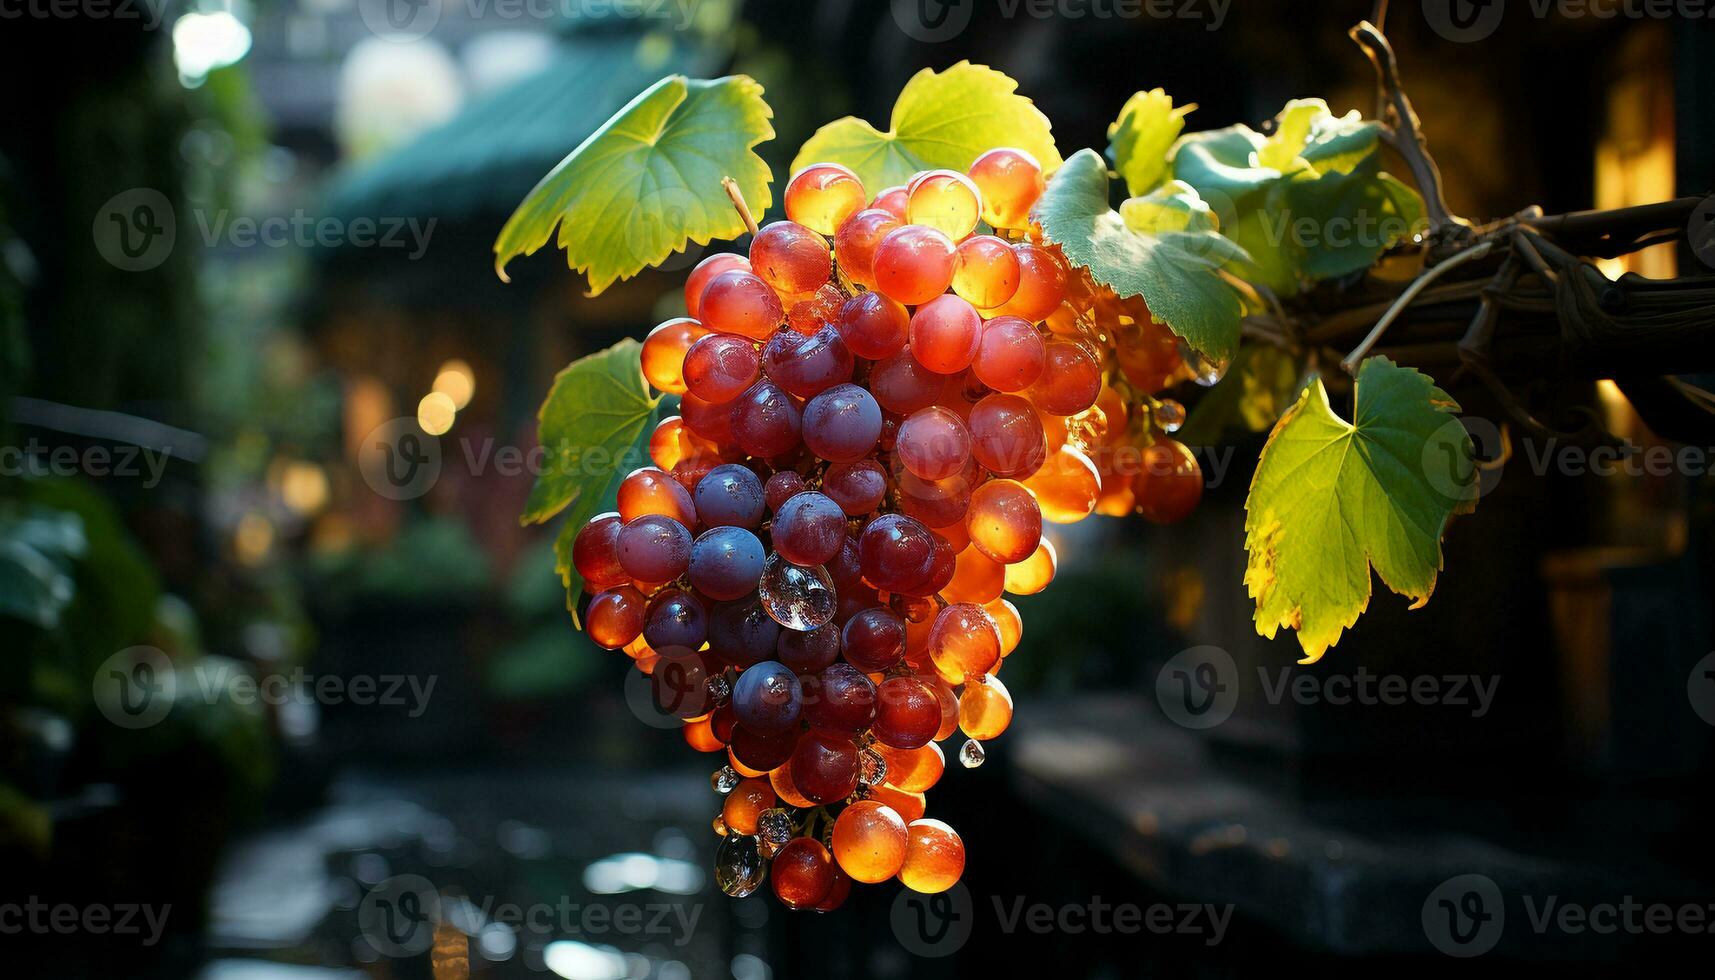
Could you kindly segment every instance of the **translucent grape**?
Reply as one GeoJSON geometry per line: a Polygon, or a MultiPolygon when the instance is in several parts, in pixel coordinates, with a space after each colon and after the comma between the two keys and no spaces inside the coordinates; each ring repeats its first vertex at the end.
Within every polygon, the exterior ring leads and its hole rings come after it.
{"type": "Polygon", "coordinates": [[[939,612],[931,629],[928,651],[938,672],[951,683],[963,682],[967,676],[987,673],[1000,658],[1000,640],[997,626],[980,605],[972,603],[952,603],[939,612]]]}
{"type": "Polygon", "coordinates": [[[877,291],[909,307],[925,303],[946,292],[951,283],[956,264],[956,251],[952,240],[939,230],[919,225],[905,225],[887,234],[876,247],[872,265],[877,291]]]}
{"type": "Polygon", "coordinates": [[[979,156],[969,169],[969,177],[980,190],[984,205],[982,219],[995,228],[1022,229],[1027,228],[1029,211],[1045,189],[1045,181],[1040,163],[1026,150],[1007,147],[991,149],[979,156]]]}
{"type": "Polygon", "coordinates": [[[886,473],[878,463],[870,458],[851,463],[837,463],[830,465],[824,474],[822,491],[839,506],[847,516],[860,516],[876,510],[883,502],[887,489],[886,473]]]}
{"type": "Polygon", "coordinates": [[[665,589],[650,600],[642,633],[648,645],[662,655],[676,657],[696,651],[702,647],[707,635],[707,616],[703,605],[692,593],[677,589],[665,589]]]}
{"type": "Polygon", "coordinates": [[[904,306],[878,292],[868,291],[846,300],[836,322],[849,350],[858,357],[873,360],[881,360],[899,353],[907,344],[910,321],[910,316],[904,306]]]}
{"type": "Polygon", "coordinates": [[[970,366],[976,355],[981,341],[983,322],[979,313],[970,303],[956,295],[941,295],[919,306],[910,319],[910,348],[919,362],[931,371],[944,375],[957,373],[970,366]]]}
{"type": "Polygon", "coordinates": [[[756,837],[733,830],[726,833],[716,853],[714,876],[718,887],[730,897],[743,898],[755,892],[765,879],[768,865],[762,854],[756,837]]]}
{"type": "Polygon", "coordinates": [[[879,605],[860,611],[847,621],[841,632],[841,649],[846,660],[858,669],[870,673],[878,673],[891,669],[903,658],[905,647],[905,625],[903,620],[891,610],[879,605]]]}
{"type": "Polygon", "coordinates": [[[723,464],[713,468],[697,483],[693,498],[699,519],[708,527],[731,526],[753,530],[760,526],[764,513],[764,486],[752,470],[738,464],[723,464]]]}
{"type": "Polygon", "coordinates": [[[700,306],[703,292],[715,277],[726,271],[750,271],[750,263],[746,257],[732,253],[716,253],[706,257],[697,264],[687,278],[684,287],[684,297],[688,316],[695,319],[700,317],[700,306]]]}
{"type": "Polygon", "coordinates": [[[787,842],[774,857],[771,863],[771,879],[773,892],[783,904],[792,909],[801,909],[814,907],[828,897],[834,882],[833,858],[827,848],[819,841],[810,837],[797,837],[787,842]]]}
{"type": "Polygon", "coordinates": [[[1043,519],[1054,523],[1067,524],[1082,520],[1094,511],[1101,489],[1099,472],[1089,457],[1070,445],[1066,445],[1052,455],[1045,464],[1025,481],[1025,485],[1035,494],[1043,519]]]}
{"type": "Polygon", "coordinates": [[[1057,552],[1052,542],[1044,538],[1030,557],[1020,562],[1005,566],[1004,586],[1006,591],[1015,595],[1029,595],[1039,593],[1052,582],[1057,568],[1057,552]]]}
{"type": "Polygon", "coordinates": [[[1133,487],[1139,510],[1147,520],[1157,523],[1173,523],[1189,515],[1199,502],[1203,489],[1203,477],[1195,456],[1181,442],[1163,436],[1144,451],[1137,474],[1133,478],[1133,487]]]}
{"type": "Polygon", "coordinates": [[[617,502],[621,519],[628,522],[646,514],[656,514],[672,518],[688,528],[695,527],[697,518],[692,495],[668,473],[655,467],[644,467],[633,471],[623,480],[617,492],[617,502]]]}
{"type": "Polygon", "coordinates": [[[832,270],[830,250],[827,239],[793,220],[773,222],[761,228],[752,240],[749,256],[753,272],[783,295],[811,292],[829,280],[832,270]]]}
{"type": "Polygon", "coordinates": [[[682,734],[688,746],[699,752],[710,753],[724,750],[727,744],[713,733],[711,721],[707,719],[687,721],[682,730],[682,734]]]}
{"type": "Polygon", "coordinates": [[[800,738],[788,765],[793,783],[805,797],[818,804],[834,803],[846,798],[856,789],[858,778],[858,749],[849,737],[811,731],[800,738]]]}
{"type": "Polygon", "coordinates": [[[758,382],[732,404],[732,438],[749,455],[766,458],[783,454],[797,447],[800,441],[801,413],[798,405],[789,394],[773,382],[765,380],[758,382]]]}
{"type": "Polygon", "coordinates": [[[1055,341],[1047,344],[1042,374],[1029,391],[1029,398],[1045,411],[1057,415],[1075,415],[1091,407],[1099,396],[1102,385],[1100,365],[1083,344],[1071,341],[1055,341]]]}
{"type": "Polygon", "coordinates": [[[625,522],[617,512],[607,512],[596,516],[577,532],[573,545],[573,565],[584,580],[586,589],[598,591],[629,583],[631,577],[620,563],[618,555],[618,537],[625,522]]]}
{"type": "Polygon", "coordinates": [[[1013,714],[1013,703],[1009,692],[997,676],[975,677],[968,681],[960,698],[960,727],[969,737],[980,740],[987,740],[1000,736],[1009,725],[1013,714]]]}
{"type": "Polygon", "coordinates": [[[904,467],[913,474],[926,480],[942,480],[960,473],[971,456],[971,434],[965,423],[954,413],[938,406],[932,406],[913,413],[901,425],[894,450],[904,467]]]}
{"type": "Polygon", "coordinates": [[[688,318],[674,318],[663,322],[651,330],[643,343],[640,355],[641,367],[646,380],[657,389],[668,393],[681,394],[686,390],[683,374],[683,367],[687,352],[694,343],[710,332],[696,320],[688,318]]]}
{"type": "Polygon", "coordinates": [[[984,484],[973,493],[966,523],[973,545],[994,560],[1006,564],[1024,560],[1033,552],[1041,540],[1041,511],[1033,495],[1022,484],[1008,480],[994,480],[984,484]]]}
{"type": "Polygon", "coordinates": [[[954,292],[980,309],[997,309],[1011,299],[1019,287],[1021,272],[1016,254],[1009,243],[993,235],[977,235],[962,241],[957,248],[958,260],[952,284],[954,292]]]}
{"type": "Polygon", "coordinates": [[[882,415],[880,405],[870,393],[858,385],[846,383],[829,388],[814,396],[805,406],[802,417],[802,437],[806,447],[820,458],[837,463],[850,463],[865,458],[875,447],[881,433],[882,415]]]}
{"type": "Polygon", "coordinates": [[[835,255],[840,269],[848,280],[872,291],[875,287],[873,264],[876,250],[882,239],[902,225],[902,219],[888,211],[874,208],[860,211],[848,218],[839,228],[834,237],[835,255]]]}
{"type": "Polygon", "coordinates": [[[917,176],[909,183],[905,218],[910,223],[934,228],[955,241],[965,238],[974,230],[983,210],[981,194],[976,185],[964,174],[950,170],[933,170],[917,176]]]}
{"type": "Polygon", "coordinates": [[[942,389],[944,378],[923,366],[907,346],[890,358],[876,363],[871,370],[869,381],[871,392],[884,410],[906,416],[934,404],[942,389]]]}
{"type": "Polygon", "coordinates": [[[1165,325],[1153,323],[1144,310],[1144,319],[1127,329],[1116,332],[1114,348],[1116,360],[1122,373],[1131,384],[1146,394],[1154,394],[1167,387],[1171,378],[1177,374],[1182,365],[1177,339],[1165,325]]]}
{"type": "Polygon", "coordinates": [[[971,480],[962,472],[942,480],[925,480],[904,469],[896,475],[899,509],[939,532],[961,523],[969,507],[971,480]]]}
{"type": "Polygon", "coordinates": [[[784,320],[784,309],[778,294],[771,285],[750,271],[734,269],[719,274],[712,279],[702,294],[700,308],[702,324],[712,332],[735,334],[758,340],[766,340],[784,320]]]}
{"type": "Polygon", "coordinates": [[[853,374],[854,360],[837,328],[829,324],[808,335],[789,330],[776,332],[764,346],[761,357],[763,372],[775,383],[798,398],[810,398],[832,387],[849,381],[853,374]]]}
{"type": "Polygon", "coordinates": [[[896,874],[904,863],[909,837],[905,821],[892,808],[872,800],[862,800],[847,806],[836,819],[832,836],[834,857],[843,871],[855,881],[874,884],[886,880],[896,874]]]}
{"type": "Polygon", "coordinates": [[[634,640],[642,633],[648,601],[638,590],[628,584],[595,595],[591,601],[585,616],[588,633],[597,644],[610,650],[622,648],[634,640]]]}
{"type": "Polygon", "coordinates": [[[908,840],[906,854],[898,876],[905,886],[917,892],[931,894],[945,891],[958,881],[962,874],[965,862],[965,850],[961,837],[944,822],[932,819],[918,819],[907,824],[908,840]]]}
{"type": "Polygon", "coordinates": [[[1018,290],[999,312],[1020,317],[1033,323],[1042,321],[1058,308],[1064,299],[1069,268],[1056,251],[1028,242],[1013,245],[1020,269],[1020,278],[1018,290]]]}
{"type": "Polygon", "coordinates": [[[923,793],[906,791],[886,784],[870,789],[870,798],[892,808],[908,823],[922,817],[926,810],[926,798],[923,793]]]}
{"type": "Polygon", "coordinates": [[[710,334],[699,339],[687,352],[683,366],[684,388],[705,401],[713,403],[727,402],[741,394],[757,380],[761,367],[761,356],[752,339],[733,334],[710,334]]]}
{"type": "Polygon", "coordinates": [[[659,468],[670,471],[686,460],[699,460],[717,455],[719,450],[711,443],[695,434],[680,416],[668,416],[659,423],[651,434],[649,450],[651,460],[659,468]]]}
{"type": "Polygon", "coordinates": [[[742,780],[725,798],[722,810],[722,817],[729,830],[738,834],[755,834],[758,829],[758,823],[761,813],[775,805],[776,795],[766,778],[753,777],[742,780]]]}
{"type": "Polygon", "coordinates": [[[837,598],[831,578],[821,566],[795,566],[776,552],[767,559],[759,588],[759,594],[763,607],[772,618],[786,628],[804,631],[815,629],[829,622],[837,610],[837,598]]]}
{"type": "Polygon", "coordinates": [[[887,188],[878,193],[876,197],[871,203],[870,208],[884,210],[893,215],[902,223],[906,221],[906,209],[910,192],[906,186],[900,185],[887,188]]]}
{"type": "Polygon", "coordinates": [[[946,681],[932,673],[918,675],[935,694],[940,712],[940,723],[934,737],[936,741],[947,738],[957,730],[958,720],[958,700],[951,687],[946,681]]]}
{"type": "Polygon", "coordinates": [[[1047,458],[1046,438],[1036,409],[1022,397],[1009,394],[992,394],[981,399],[971,410],[969,422],[973,454],[977,462],[997,476],[1008,478],[1021,478],[1036,472],[1047,458]]]}
{"type": "Polygon", "coordinates": [[[824,325],[835,320],[847,297],[839,287],[831,283],[825,283],[812,292],[783,297],[787,324],[793,330],[802,334],[813,334],[824,325]]]}
{"type": "MultiPolygon", "coordinates": [[[[997,625],[1001,639],[1001,655],[1003,659],[1015,651],[1022,638],[1023,626],[1022,617],[1016,607],[1009,600],[999,599],[986,604],[984,608],[997,625]]],[[[993,671],[998,672],[1000,665],[996,665],[993,671]]]]}
{"type": "Polygon", "coordinates": [[[771,528],[772,541],[777,552],[787,561],[799,566],[819,566],[836,556],[845,540],[846,517],[842,509],[821,492],[807,491],[788,499],[776,513],[771,528]]]}
{"type": "Polygon", "coordinates": [[[807,808],[815,805],[798,791],[791,779],[790,765],[781,765],[768,773],[768,778],[780,801],[794,807],[807,808]]]}
{"type": "Polygon", "coordinates": [[[817,163],[804,167],[791,177],[784,193],[784,206],[788,218],[824,236],[833,234],[851,215],[864,207],[867,195],[858,177],[846,167],[832,163],[817,163]]]}
{"type": "Polygon", "coordinates": [[[619,563],[629,577],[640,582],[666,582],[677,578],[688,568],[691,534],[684,524],[672,518],[657,514],[646,514],[624,524],[617,537],[617,552],[619,563]]]}
{"type": "Polygon", "coordinates": [[[1003,566],[973,548],[957,554],[954,578],[940,594],[950,602],[983,604],[1001,596],[1010,566],[1003,566]]]}
{"type": "Polygon", "coordinates": [[[941,710],[934,690],[922,679],[912,676],[895,676],[887,679],[878,687],[876,716],[871,731],[882,742],[897,749],[914,749],[929,743],[940,727],[941,710]]]}
{"type": "Polygon", "coordinates": [[[735,600],[756,590],[763,569],[765,550],[756,535],[743,527],[714,527],[696,538],[692,546],[688,570],[689,582],[700,592],[713,600],[735,600]]]}
{"type": "Polygon", "coordinates": [[[1040,377],[1046,357],[1046,348],[1040,334],[1032,324],[1022,318],[1014,316],[997,316],[984,324],[977,353],[972,363],[972,371],[983,384],[999,392],[1017,392],[1025,390],[1040,377]]]}

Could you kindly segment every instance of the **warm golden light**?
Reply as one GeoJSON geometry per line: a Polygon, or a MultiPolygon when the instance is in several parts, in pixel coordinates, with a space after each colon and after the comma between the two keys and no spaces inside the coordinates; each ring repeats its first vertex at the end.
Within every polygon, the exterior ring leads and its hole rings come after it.
{"type": "Polygon", "coordinates": [[[469,403],[474,395],[475,383],[474,373],[468,363],[460,359],[450,359],[442,364],[432,385],[432,391],[447,395],[453,402],[455,410],[463,410],[469,403]]]}
{"type": "Polygon", "coordinates": [[[282,502],[290,509],[300,515],[309,515],[320,511],[327,503],[329,496],[329,481],[325,472],[318,464],[302,461],[291,461],[284,464],[280,471],[278,487],[282,502]]]}
{"type": "Polygon", "coordinates": [[[439,436],[449,431],[456,419],[457,407],[452,397],[440,391],[434,391],[425,396],[419,403],[417,411],[418,424],[423,431],[430,435],[439,436]]]}
{"type": "Polygon", "coordinates": [[[274,530],[272,523],[263,515],[255,512],[249,512],[240,519],[234,534],[234,549],[236,556],[241,563],[254,566],[261,563],[267,556],[273,544],[274,530]]]}

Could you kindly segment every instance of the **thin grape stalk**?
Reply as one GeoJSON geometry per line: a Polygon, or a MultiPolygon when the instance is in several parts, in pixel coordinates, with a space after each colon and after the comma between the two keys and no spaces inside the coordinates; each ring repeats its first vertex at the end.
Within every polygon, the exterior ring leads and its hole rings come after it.
{"type": "Polygon", "coordinates": [[[1099,289],[1034,232],[1028,214],[1046,184],[1039,164],[1020,149],[988,151],[966,172],[931,170],[872,196],[849,169],[816,164],[794,174],[785,191],[786,219],[755,229],[748,255],[714,254],[689,274],[683,316],[657,326],[642,345],[641,370],[653,387],[681,396],[681,415],[663,420],[650,438],[651,465],[626,476],[615,512],[594,517],[575,537],[572,560],[591,592],[585,624],[596,643],[628,654],[694,749],[725,757],[712,782],[723,796],[715,878],[728,895],[747,896],[767,882],[788,908],[827,911],[843,903],[853,884],[898,880],[918,892],[941,892],[960,878],[966,855],[956,830],[926,815],[926,795],[948,767],[943,742],[962,732],[956,759],[971,768],[1010,724],[1014,703],[999,673],[1022,639],[1023,621],[1008,596],[1038,593],[1054,579],[1058,556],[1042,525],[1137,510],[1155,521],[1177,520],[1195,506],[1203,484],[1192,455],[1167,435],[1175,417],[1158,393],[1192,373],[1179,346],[1140,304],[1099,289]]]}

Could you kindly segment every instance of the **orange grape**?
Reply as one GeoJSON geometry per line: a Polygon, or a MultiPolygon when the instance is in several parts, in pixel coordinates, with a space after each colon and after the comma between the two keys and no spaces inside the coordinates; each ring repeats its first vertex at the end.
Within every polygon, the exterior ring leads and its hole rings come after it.
{"type": "Polygon", "coordinates": [[[939,593],[950,602],[986,603],[1000,596],[1003,589],[1008,567],[995,562],[975,549],[967,549],[957,555],[953,580],[939,593]]]}
{"type": "Polygon", "coordinates": [[[1195,508],[1203,490],[1203,477],[1196,459],[1189,449],[1174,439],[1162,436],[1157,442],[1145,449],[1133,485],[1139,510],[1149,521],[1166,524],[1181,520],[1195,508]]]}
{"type": "Polygon", "coordinates": [[[1024,560],[1034,551],[1041,538],[1041,510],[1035,498],[1024,485],[1012,480],[997,479],[985,483],[973,493],[966,521],[973,545],[994,560],[1006,564],[1024,560]]]}
{"type": "Polygon", "coordinates": [[[1024,482],[1035,495],[1044,520],[1054,523],[1067,524],[1079,522],[1094,511],[1101,489],[1100,477],[1094,463],[1082,452],[1068,444],[1050,456],[1045,464],[1024,482]]]}
{"type": "Polygon", "coordinates": [[[626,523],[645,515],[659,515],[671,518],[688,529],[695,528],[697,521],[693,500],[689,492],[668,473],[655,467],[643,467],[629,473],[618,487],[617,500],[621,520],[626,523]]]}
{"type": "Polygon", "coordinates": [[[636,640],[642,631],[647,609],[647,601],[637,589],[629,584],[595,595],[590,604],[586,616],[588,634],[597,644],[609,650],[622,648],[636,640]]]}
{"type": "Polygon", "coordinates": [[[887,762],[887,783],[901,790],[920,793],[927,791],[941,778],[945,768],[945,756],[939,745],[932,742],[915,749],[899,750],[877,744],[877,750],[887,762]]]}
{"type": "Polygon", "coordinates": [[[652,432],[649,445],[650,460],[663,470],[670,471],[684,460],[704,456],[713,457],[718,455],[718,448],[712,443],[695,434],[679,415],[666,417],[652,432]]]}
{"type": "Polygon", "coordinates": [[[892,214],[903,224],[906,220],[906,209],[909,196],[909,189],[902,184],[885,189],[877,194],[876,198],[869,204],[871,208],[884,210],[892,214]]]}
{"type": "Polygon", "coordinates": [[[697,321],[689,318],[674,318],[663,322],[651,330],[643,343],[640,357],[643,374],[650,384],[661,391],[674,394],[682,394],[687,390],[683,376],[683,367],[687,351],[698,340],[710,332],[697,321]]]}
{"type": "Polygon", "coordinates": [[[960,243],[957,248],[958,260],[952,284],[953,291],[982,310],[1000,308],[1017,292],[1021,273],[1017,257],[1009,243],[993,235],[975,235],[960,243]]]}
{"type": "Polygon", "coordinates": [[[721,816],[729,829],[735,832],[748,835],[757,833],[757,819],[763,811],[774,806],[776,802],[776,795],[766,778],[754,777],[744,779],[726,796],[721,816]]]}
{"type": "Polygon", "coordinates": [[[912,821],[907,829],[907,849],[899,873],[899,880],[914,891],[929,894],[943,892],[959,881],[965,865],[965,850],[961,837],[943,821],[925,818],[912,821]]]}
{"type": "Polygon", "coordinates": [[[1018,316],[1033,323],[1043,321],[1061,305],[1065,295],[1068,267],[1057,251],[1027,242],[1022,242],[1013,246],[1020,266],[1020,284],[1014,295],[997,313],[1018,316]]]}
{"type": "Polygon", "coordinates": [[[961,602],[948,605],[936,617],[929,639],[929,653],[938,673],[951,683],[962,682],[967,676],[985,674],[1000,658],[1000,639],[997,626],[979,604],[961,602]]]}
{"type": "Polygon", "coordinates": [[[701,752],[717,752],[725,749],[725,743],[715,736],[709,717],[686,722],[683,729],[683,735],[687,744],[695,750],[701,752]]]}
{"type": "Polygon", "coordinates": [[[855,881],[866,883],[879,883],[897,874],[905,860],[908,838],[906,823],[895,810],[885,804],[872,800],[863,800],[848,805],[836,819],[832,836],[834,856],[842,870],[855,881]]]}
{"type": "Polygon", "coordinates": [[[1040,377],[1045,360],[1045,345],[1035,326],[1020,317],[1005,315],[988,320],[984,325],[977,353],[972,364],[972,371],[983,384],[997,391],[1014,392],[1025,390],[1040,377]]]}
{"type": "Polygon", "coordinates": [[[928,302],[946,291],[953,278],[957,255],[953,241],[943,232],[925,226],[908,224],[891,231],[877,244],[872,262],[872,272],[878,291],[902,304],[914,306],[928,302]]]}
{"type": "Polygon", "coordinates": [[[926,809],[926,797],[924,793],[903,790],[894,786],[884,784],[870,788],[870,798],[893,809],[908,823],[924,816],[926,809]]]}
{"type": "Polygon", "coordinates": [[[869,289],[876,287],[873,267],[875,252],[883,238],[902,226],[902,221],[887,210],[872,208],[857,212],[840,225],[834,236],[835,255],[840,269],[851,282],[869,289]]]}
{"type": "Polygon", "coordinates": [[[1004,587],[1006,592],[1016,595],[1029,595],[1039,593],[1053,581],[1057,567],[1057,552],[1052,542],[1044,538],[1031,556],[1023,561],[1005,566],[1004,587]]]}
{"type": "Polygon", "coordinates": [[[819,840],[809,837],[795,837],[782,846],[771,861],[770,872],[771,886],[777,898],[789,908],[798,909],[814,907],[826,899],[834,884],[834,866],[832,856],[819,840]]]}
{"type": "Polygon", "coordinates": [[[749,258],[754,272],[784,296],[810,292],[829,281],[832,270],[830,250],[827,239],[795,221],[775,221],[761,228],[753,238],[749,258]]]}
{"type": "Polygon", "coordinates": [[[1067,444],[1069,433],[1066,417],[1047,412],[1038,404],[1036,408],[1047,439],[1047,449],[1051,454],[1067,444]]]}
{"type": "Polygon", "coordinates": [[[1009,726],[1013,713],[1013,703],[1009,692],[997,676],[972,677],[966,684],[960,699],[960,728],[970,737],[981,741],[998,737],[1009,726]]]}
{"type": "Polygon", "coordinates": [[[933,737],[934,741],[940,741],[950,736],[957,730],[958,716],[958,701],[950,685],[944,679],[934,675],[924,675],[922,678],[935,695],[941,715],[941,720],[933,737]]]}
{"type": "Polygon", "coordinates": [[[767,774],[771,786],[779,799],[794,807],[807,808],[816,805],[799,791],[792,779],[790,764],[780,766],[767,774]]]}
{"type": "Polygon", "coordinates": [[[816,163],[801,169],[790,179],[784,194],[784,206],[788,218],[824,236],[833,235],[845,220],[864,207],[867,196],[859,178],[848,168],[835,163],[816,163]]]}
{"type": "Polygon", "coordinates": [[[1081,342],[1057,340],[1047,344],[1042,374],[1029,390],[1030,399],[1049,413],[1062,416],[1078,414],[1091,407],[1099,396],[1102,382],[1100,364],[1081,342]]]}
{"type": "Polygon", "coordinates": [[[780,297],[773,287],[752,272],[735,269],[717,274],[702,293],[700,310],[703,325],[714,332],[740,335],[765,341],[783,321],[785,313],[780,297]]]}
{"type": "Polygon", "coordinates": [[[960,372],[971,365],[980,344],[983,322],[979,313],[968,301],[956,295],[941,295],[917,307],[910,320],[910,347],[920,363],[935,373],[948,375],[960,372]]]}
{"type": "Polygon", "coordinates": [[[1046,187],[1041,165],[1033,155],[1022,149],[1004,147],[992,149],[979,156],[969,169],[969,175],[980,191],[984,205],[982,219],[995,228],[1022,229],[1028,225],[1028,213],[1046,187]]]}
{"type": "Polygon", "coordinates": [[[727,751],[729,765],[742,776],[749,778],[765,778],[770,775],[770,771],[751,768],[740,760],[730,745],[727,751]]]}
{"type": "MultiPolygon", "coordinates": [[[[1001,652],[1002,662],[1016,649],[1022,638],[1023,623],[1021,614],[1009,600],[999,599],[985,605],[985,610],[995,622],[1001,638],[1001,652]]],[[[1001,664],[997,664],[992,671],[998,672],[1001,664]]]]}
{"type": "Polygon", "coordinates": [[[843,306],[835,324],[848,348],[855,356],[870,360],[884,360],[898,354],[906,345],[909,336],[910,316],[904,306],[878,292],[866,291],[851,298],[843,306]]]}
{"type": "Polygon", "coordinates": [[[1016,395],[996,393],[986,396],[971,409],[968,422],[972,443],[972,453],[977,462],[996,476],[1007,478],[1024,478],[1037,471],[1047,458],[1046,439],[1039,416],[1030,403],[1016,395]]]}
{"type": "Polygon", "coordinates": [[[700,317],[700,305],[704,290],[715,277],[727,271],[750,271],[750,261],[744,256],[733,253],[715,253],[701,260],[687,277],[684,288],[684,296],[688,317],[695,318],[700,317]]]}
{"type": "Polygon", "coordinates": [[[935,170],[919,174],[909,183],[905,219],[911,223],[935,228],[955,241],[965,238],[974,230],[983,211],[981,194],[976,184],[964,174],[949,170],[935,170]]]}

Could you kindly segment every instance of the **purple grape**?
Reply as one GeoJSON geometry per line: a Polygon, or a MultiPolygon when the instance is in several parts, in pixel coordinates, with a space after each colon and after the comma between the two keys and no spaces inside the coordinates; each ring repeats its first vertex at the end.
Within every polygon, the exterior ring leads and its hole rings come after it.
{"type": "Polygon", "coordinates": [[[818,673],[837,660],[840,650],[840,629],[831,623],[808,632],[795,630],[781,629],[776,648],[778,659],[800,675],[818,673]]]}
{"type": "Polygon", "coordinates": [[[856,667],[849,663],[834,663],[813,677],[805,678],[802,683],[804,704],[802,715],[812,728],[823,733],[851,737],[868,727],[874,719],[876,711],[876,685],[856,667]]]}
{"type": "Polygon", "coordinates": [[[772,382],[799,398],[810,398],[851,379],[854,368],[854,358],[834,325],[828,324],[808,336],[789,329],[776,331],[765,344],[762,354],[763,371],[772,382]]]}
{"type": "Polygon", "coordinates": [[[789,499],[808,488],[806,482],[800,474],[791,470],[782,470],[772,474],[767,480],[765,486],[765,497],[769,511],[777,511],[789,499]]]}
{"type": "Polygon", "coordinates": [[[765,550],[755,533],[740,527],[716,527],[697,537],[691,548],[688,570],[691,585],[713,600],[731,600],[740,598],[756,590],[766,556],[765,550]]]}
{"type": "Polygon", "coordinates": [[[878,508],[885,498],[887,487],[886,473],[879,463],[870,458],[851,463],[835,463],[829,466],[823,477],[822,492],[836,503],[846,515],[857,516],[867,514],[878,508]]]}
{"type": "Polygon", "coordinates": [[[762,482],[753,471],[739,464],[723,464],[713,468],[697,483],[693,498],[697,516],[707,527],[732,526],[754,530],[759,527],[764,515],[765,499],[762,482]]]}
{"type": "Polygon", "coordinates": [[[707,637],[711,653],[724,662],[740,668],[745,668],[774,655],[782,629],[764,610],[758,597],[753,594],[739,601],[715,603],[709,617],[707,637]]]}
{"type": "Polygon", "coordinates": [[[617,537],[617,550],[620,565],[627,575],[640,582],[668,582],[684,573],[690,561],[691,533],[677,520],[663,515],[647,514],[633,519],[622,528],[617,537]]]}
{"type": "Polygon", "coordinates": [[[837,463],[855,462],[873,451],[881,434],[882,414],[880,406],[869,392],[854,384],[839,384],[814,396],[805,406],[802,417],[802,437],[806,446],[819,457],[837,463]]]}
{"type": "Polygon", "coordinates": [[[790,451],[800,443],[801,410],[791,395],[773,382],[765,380],[758,382],[733,402],[731,421],[734,440],[748,455],[765,458],[777,456],[790,451]]]}
{"type": "Polygon", "coordinates": [[[732,690],[732,702],[738,722],[753,733],[766,734],[786,731],[798,721],[802,708],[802,688],[797,676],[783,664],[776,661],[764,661],[743,670],[732,690]]]}
{"type": "Polygon", "coordinates": [[[906,630],[904,620],[887,607],[877,606],[857,612],[842,628],[842,651],[847,661],[860,670],[867,672],[883,672],[895,666],[905,656],[906,630]]]}
{"type": "Polygon", "coordinates": [[[846,534],[846,515],[834,501],[822,493],[807,490],[788,499],[776,512],[771,530],[775,550],[790,563],[806,567],[820,565],[838,555],[846,534]]]}
{"type": "Polygon", "coordinates": [[[655,596],[648,607],[643,632],[644,638],[651,648],[663,656],[675,651],[681,655],[697,651],[706,640],[708,621],[702,604],[692,593],[677,589],[668,589],[655,596]]]}

